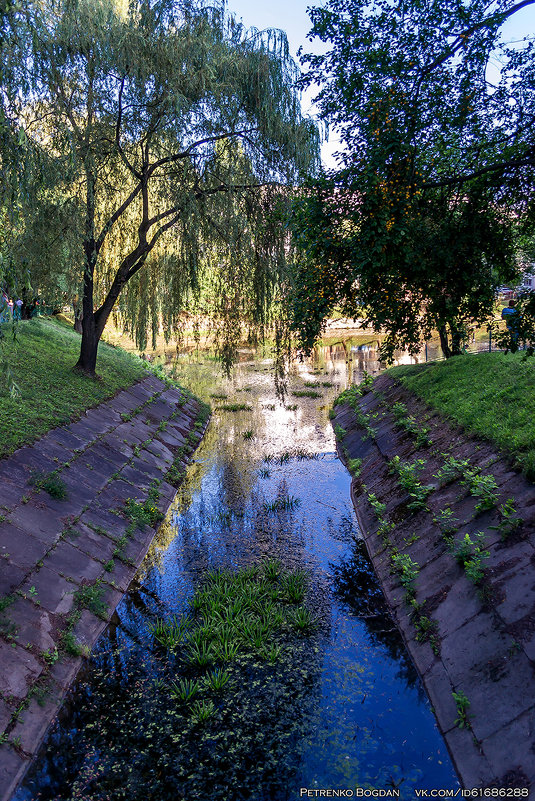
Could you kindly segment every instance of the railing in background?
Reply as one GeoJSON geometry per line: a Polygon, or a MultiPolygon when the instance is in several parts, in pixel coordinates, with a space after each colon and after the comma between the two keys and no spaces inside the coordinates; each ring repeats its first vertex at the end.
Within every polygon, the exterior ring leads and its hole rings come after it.
{"type": "MultiPolygon", "coordinates": [[[[492,330],[488,331],[488,339],[476,341],[474,340],[462,349],[467,353],[496,352],[502,350],[495,345],[492,336],[492,330]]],[[[445,359],[439,343],[427,343],[427,341],[418,354],[418,361],[422,357],[421,361],[441,361],[445,359]]]]}

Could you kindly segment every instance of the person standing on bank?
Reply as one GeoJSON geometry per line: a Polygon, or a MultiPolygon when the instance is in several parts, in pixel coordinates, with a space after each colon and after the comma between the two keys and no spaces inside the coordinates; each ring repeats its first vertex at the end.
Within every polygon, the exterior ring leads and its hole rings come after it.
{"type": "Polygon", "coordinates": [[[516,300],[510,300],[508,306],[503,308],[501,316],[506,323],[506,327],[511,335],[512,341],[516,344],[519,334],[518,330],[519,316],[519,312],[516,306],[516,300]]]}

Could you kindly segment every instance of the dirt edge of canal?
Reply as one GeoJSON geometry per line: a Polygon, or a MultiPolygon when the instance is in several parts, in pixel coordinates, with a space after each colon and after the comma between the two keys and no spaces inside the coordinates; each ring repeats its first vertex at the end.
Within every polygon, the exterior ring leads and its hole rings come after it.
{"type": "Polygon", "coordinates": [[[493,446],[462,433],[386,374],[377,378],[371,387],[356,389],[335,406],[332,418],[339,454],[352,474],[351,495],[365,544],[395,621],[420,674],[463,787],[516,788],[516,796],[525,798],[535,782],[535,489],[493,446]]]}

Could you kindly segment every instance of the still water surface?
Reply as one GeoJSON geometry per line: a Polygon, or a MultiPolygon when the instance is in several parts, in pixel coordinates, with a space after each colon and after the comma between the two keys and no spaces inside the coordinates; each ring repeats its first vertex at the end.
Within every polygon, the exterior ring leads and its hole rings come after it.
{"type": "Polygon", "coordinates": [[[185,481],[134,582],[96,648],[28,778],[12,800],[168,801],[174,799],[281,801],[300,797],[300,788],[399,788],[403,799],[413,799],[413,788],[458,787],[457,779],[418,676],[387,613],[381,593],[362,544],[349,496],[349,475],[337,457],[328,411],[334,397],[351,381],[358,382],[364,369],[376,372],[375,349],[343,341],[318,350],[311,361],[293,364],[285,404],[276,398],[269,360],[244,354],[231,380],[225,380],[207,357],[183,359],[176,365],[181,382],[213,404],[214,415],[185,481]],[[315,635],[299,643],[281,667],[252,667],[221,703],[221,730],[208,733],[183,722],[168,689],[176,664],[158,654],[150,628],[157,618],[183,614],[208,567],[238,569],[269,557],[277,557],[287,568],[305,568],[311,575],[311,603],[320,625],[315,635]],[[279,497],[298,498],[292,508],[267,514],[264,507],[279,497]],[[231,402],[246,403],[251,411],[217,411],[218,405],[231,402]],[[292,391],[317,391],[318,398],[293,396],[292,391]],[[209,399],[212,394],[227,395],[227,399],[209,399]]]}

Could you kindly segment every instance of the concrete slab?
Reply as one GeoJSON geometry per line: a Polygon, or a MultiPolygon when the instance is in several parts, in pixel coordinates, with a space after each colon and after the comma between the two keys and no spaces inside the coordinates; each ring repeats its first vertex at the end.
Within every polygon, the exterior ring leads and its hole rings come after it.
{"type": "Polygon", "coordinates": [[[173,407],[164,401],[160,400],[147,405],[143,412],[146,417],[157,424],[168,419],[174,411],[173,407]]]}
{"type": "Polygon", "coordinates": [[[74,636],[81,644],[91,648],[100,634],[103,632],[106,627],[107,623],[94,615],[88,610],[84,609],[81,614],[81,616],[73,631],[74,636]]]}
{"type": "Polygon", "coordinates": [[[173,453],[161,442],[156,441],[158,440],[154,440],[143,450],[147,450],[158,458],[166,462],[170,465],[174,459],[173,453]]]}
{"type": "Polygon", "coordinates": [[[73,594],[77,586],[63,578],[55,571],[44,566],[29,575],[21,590],[30,599],[34,598],[39,601],[42,608],[55,614],[66,615],[71,610],[73,603],[73,594]],[[31,587],[35,587],[35,593],[30,593],[31,587]]]}
{"type": "Polygon", "coordinates": [[[78,583],[84,580],[91,582],[96,580],[102,573],[103,569],[101,563],[91,558],[86,554],[66,541],[62,541],[54,549],[50,551],[43,563],[45,567],[78,583]]]}
{"type": "Polygon", "coordinates": [[[132,422],[124,422],[114,430],[114,435],[129,445],[138,446],[147,438],[145,431],[141,431],[139,426],[132,422]]]}
{"type": "Polygon", "coordinates": [[[91,449],[94,458],[106,460],[115,466],[117,471],[125,464],[128,459],[128,455],[121,452],[114,446],[115,438],[115,434],[114,437],[110,437],[92,446],[91,449]]]}
{"type": "Polygon", "coordinates": [[[60,658],[55,664],[51,666],[49,675],[55,686],[61,691],[65,692],[69,687],[76,676],[84,660],[80,657],[67,656],[62,654],[60,658]]]}
{"type": "Polygon", "coordinates": [[[3,733],[8,725],[15,711],[15,706],[7,703],[4,699],[0,698],[0,733],[3,733]]]}
{"type": "MultiPolygon", "coordinates": [[[[57,640],[52,613],[33,602],[20,596],[8,610],[9,620],[17,627],[16,642],[24,648],[30,647],[36,655],[54,648],[57,640]]],[[[38,601],[38,592],[34,597],[38,601]]]]}
{"type": "Polygon", "coordinates": [[[85,453],[84,456],[76,460],[72,465],[61,472],[61,478],[71,487],[76,486],[83,487],[95,495],[102,490],[109,480],[111,473],[107,475],[93,468],[90,463],[85,464],[85,453]]]}
{"type": "Polygon", "coordinates": [[[148,489],[153,479],[146,473],[135,469],[130,466],[125,466],[120,473],[120,479],[131,482],[139,488],[146,490],[148,489]]]}
{"type": "Polygon", "coordinates": [[[460,628],[482,610],[481,600],[478,596],[476,588],[462,575],[451,585],[445,585],[438,605],[433,612],[433,618],[438,624],[441,639],[460,628]]]}
{"type": "Polygon", "coordinates": [[[49,510],[43,501],[35,500],[27,503],[16,508],[11,515],[11,520],[13,525],[22,530],[29,533],[41,542],[48,548],[55,544],[61,533],[64,527],[64,522],[61,515],[57,512],[49,510]]]}
{"type": "Polygon", "coordinates": [[[99,495],[99,501],[102,506],[112,509],[123,509],[125,503],[129,498],[139,502],[146,497],[146,492],[141,488],[132,485],[119,479],[116,479],[107,485],[106,489],[99,495]]]}
{"type": "Polygon", "coordinates": [[[20,746],[25,753],[32,755],[36,752],[50,725],[58,711],[61,704],[61,700],[58,696],[45,699],[44,706],[40,706],[34,698],[32,698],[27,709],[23,711],[19,719],[11,733],[11,739],[20,742],[20,746]]]}
{"type": "Polygon", "coordinates": [[[47,436],[52,441],[56,442],[74,453],[78,450],[82,450],[85,446],[84,440],[64,428],[55,428],[47,436]]]}
{"type": "Polygon", "coordinates": [[[43,671],[43,667],[35,657],[25,649],[14,643],[8,644],[0,640],[0,662],[2,669],[0,676],[0,691],[5,698],[19,701],[25,698],[29,689],[43,671]]]}
{"type": "Polygon", "coordinates": [[[112,409],[95,408],[88,411],[82,419],[90,426],[92,430],[96,430],[102,434],[106,433],[117,426],[120,422],[121,419],[119,414],[112,409]]]}
{"type": "MultiPolygon", "coordinates": [[[[135,457],[131,463],[132,468],[145,474],[151,480],[160,479],[162,475],[162,467],[155,464],[151,463],[143,458],[143,451],[139,458],[135,457]]],[[[163,469],[167,469],[166,463],[163,469]]],[[[151,459],[155,459],[150,455],[151,459]]]]}
{"type": "Polygon", "coordinates": [[[46,546],[42,540],[36,538],[22,528],[8,523],[4,523],[0,525],[0,556],[7,562],[20,568],[25,572],[36,564],[43,557],[46,552],[46,546]]]}
{"type": "Polygon", "coordinates": [[[451,684],[443,668],[442,664],[436,663],[429,668],[424,679],[424,684],[434,710],[435,714],[440,722],[440,728],[443,733],[450,730],[456,726],[455,722],[458,716],[457,709],[452,693],[453,689],[451,684]]]}
{"type": "Polygon", "coordinates": [[[64,541],[68,543],[89,556],[94,560],[105,563],[111,559],[116,548],[116,543],[113,539],[95,531],[79,521],[76,525],[71,528],[68,535],[67,534],[64,541]]]}
{"type": "MultiPolygon", "coordinates": [[[[514,581],[502,580],[499,585],[500,596],[504,599],[496,605],[496,611],[505,623],[514,623],[529,614],[535,614],[535,574],[531,565],[527,566],[517,570],[514,575],[514,581]]],[[[493,585],[495,589],[497,585],[493,585]]]]}
{"type": "Polygon", "coordinates": [[[99,503],[95,503],[81,515],[79,522],[95,529],[100,533],[105,532],[105,534],[115,540],[120,539],[130,524],[128,521],[119,515],[113,513],[99,503]]]}
{"type": "Polygon", "coordinates": [[[20,504],[22,497],[28,494],[28,488],[23,483],[16,484],[4,479],[0,482],[0,509],[7,511],[11,511],[16,506],[20,504]]]}
{"type": "Polygon", "coordinates": [[[22,582],[26,574],[26,570],[16,566],[6,559],[2,559],[0,562],[0,596],[10,595],[22,582]]]}
{"type": "Polygon", "coordinates": [[[136,568],[126,564],[117,559],[116,558],[113,570],[110,572],[105,574],[104,579],[110,586],[113,589],[120,591],[123,593],[127,590],[136,572],[136,568]]]}
{"type": "Polygon", "coordinates": [[[181,447],[186,443],[186,438],[178,432],[173,432],[165,430],[166,431],[158,432],[157,439],[167,446],[172,451],[181,447]]]}
{"type": "MultiPolygon", "coordinates": [[[[90,446],[84,453],[80,455],[77,461],[85,468],[92,471],[105,479],[109,480],[113,474],[117,471],[117,462],[103,457],[102,450],[96,452],[96,446],[90,446]]],[[[105,447],[109,446],[109,441],[107,437],[104,444],[105,447]]],[[[128,457],[125,457],[124,462],[126,462],[128,457]]]]}
{"type": "Polygon", "coordinates": [[[496,628],[496,619],[491,613],[481,612],[476,616],[441,640],[441,656],[453,684],[457,685],[470,676],[477,675],[484,665],[500,654],[505,653],[510,646],[509,639],[496,628]]]}
{"type": "Polygon", "coordinates": [[[29,758],[16,751],[10,746],[4,744],[0,746],[0,789],[2,799],[9,799],[21,780],[29,764],[29,758]]]}
{"type": "Polygon", "coordinates": [[[138,460],[147,464],[151,467],[157,469],[160,474],[167,471],[170,465],[170,461],[159,457],[149,450],[145,449],[141,449],[137,461],[133,462],[137,465],[138,460]]]}
{"type": "Polygon", "coordinates": [[[462,680],[462,687],[470,702],[470,718],[473,730],[477,738],[481,740],[504,729],[516,718],[534,705],[534,697],[525,691],[533,682],[533,668],[524,653],[506,651],[495,655],[484,662],[479,662],[462,680]]]}

